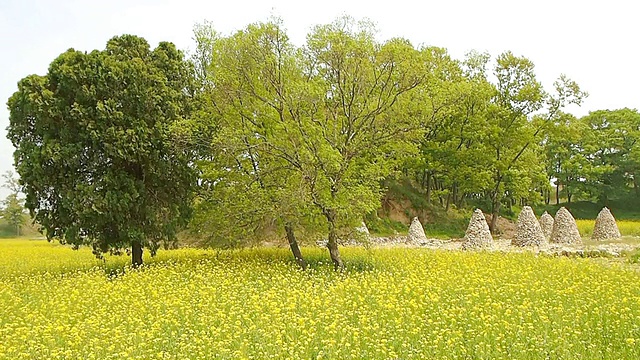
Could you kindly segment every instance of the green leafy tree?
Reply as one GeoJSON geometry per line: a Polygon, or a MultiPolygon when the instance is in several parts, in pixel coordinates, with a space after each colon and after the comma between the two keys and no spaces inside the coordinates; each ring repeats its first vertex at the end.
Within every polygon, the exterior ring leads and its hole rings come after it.
{"type": "Polygon", "coordinates": [[[419,92],[422,97],[417,100],[428,115],[422,118],[425,134],[421,142],[421,156],[419,166],[424,166],[421,182],[426,190],[427,201],[431,201],[432,188],[436,190],[447,210],[451,202],[461,207],[465,198],[473,194],[481,193],[487,186],[491,175],[485,167],[488,161],[488,155],[481,142],[482,130],[484,128],[486,109],[493,93],[493,87],[483,76],[489,58],[488,54],[470,53],[462,64],[444,56],[435,57],[426,85],[420,87],[419,92]]]}
{"type": "Polygon", "coordinates": [[[105,50],[87,53],[70,49],[54,60],[45,76],[32,75],[20,80],[16,93],[9,99],[10,121],[8,137],[16,148],[14,155],[16,168],[20,176],[26,198],[26,206],[49,240],[55,239],[76,246],[91,245],[97,255],[130,247],[134,266],[141,265],[143,248],[148,247],[153,255],[161,244],[169,245],[175,240],[177,231],[188,219],[192,199],[191,192],[195,179],[188,154],[172,143],[172,125],[190,113],[191,71],[180,52],[171,43],[161,42],[153,51],[144,39],[129,34],[109,39],[105,50]]]}
{"type": "Polygon", "coordinates": [[[594,175],[591,164],[588,160],[584,150],[583,139],[586,129],[583,123],[570,114],[561,114],[548,128],[544,144],[546,156],[546,165],[548,175],[555,180],[556,186],[556,204],[559,204],[561,195],[565,196],[569,203],[575,195],[581,196],[586,190],[587,179],[594,175]]]}
{"type": "Polygon", "coordinates": [[[425,81],[425,52],[419,52],[405,39],[392,39],[380,44],[375,39],[375,29],[367,22],[356,23],[352,18],[341,18],[330,24],[315,27],[308,36],[306,45],[303,50],[304,82],[296,88],[297,98],[306,101],[303,111],[288,119],[290,129],[297,134],[287,146],[291,160],[302,174],[313,202],[325,217],[328,228],[328,250],[337,269],[343,267],[337,244],[340,227],[353,225],[360,222],[363,215],[377,209],[383,191],[381,180],[393,172],[400,164],[403,158],[416,152],[414,140],[419,134],[417,117],[412,114],[411,93],[425,81]]]}
{"type": "MultiPolygon", "coordinates": [[[[527,173],[527,169],[539,167],[541,171],[545,168],[539,166],[542,162],[538,157],[542,152],[539,146],[546,131],[554,119],[561,114],[561,110],[569,104],[580,104],[586,94],[580,90],[577,84],[563,75],[554,83],[554,94],[547,94],[536,78],[533,63],[527,58],[514,56],[511,52],[505,52],[497,58],[494,73],[496,78],[495,93],[487,114],[486,136],[483,142],[493,157],[487,165],[492,173],[492,184],[488,192],[491,202],[492,218],[490,229],[495,233],[497,220],[505,194],[530,191],[536,193],[533,188],[524,189],[509,186],[508,178],[514,179],[527,173]]],[[[521,180],[516,182],[510,181],[511,185],[531,185],[536,182],[521,180]]]]}
{"type": "Polygon", "coordinates": [[[302,268],[306,267],[295,233],[303,231],[307,233],[314,228],[308,194],[304,189],[299,172],[281,156],[274,154],[274,130],[281,126],[285,116],[300,104],[295,102],[292,107],[280,100],[289,93],[301,76],[301,70],[296,61],[296,49],[290,43],[278,20],[267,23],[254,24],[227,37],[220,36],[207,24],[197,26],[195,31],[197,46],[196,68],[201,70],[204,84],[216,84],[204,87],[205,96],[211,105],[198,123],[215,124],[216,132],[210,139],[210,156],[199,161],[202,182],[192,225],[211,245],[233,247],[267,240],[285,234],[296,261],[302,268]]]}
{"type": "Polygon", "coordinates": [[[24,200],[20,198],[20,185],[18,180],[11,171],[9,171],[3,175],[5,182],[3,186],[8,189],[9,189],[10,193],[3,202],[4,207],[0,212],[1,217],[15,230],[16,236],[20,236],[20,228],[24,225],[26,216],[24,205],[24,200]]]}
{"type": "Polygon", "coordinates": [[[640,137],[640,112],[630,109],[621,109],[617,110],[602,110],[591,112],[586,116],[580,119],[581,124],[584,128],[582,143],[582,149],[589,165],[586,184],[589,194],[605,204],[612,198],[624,196],[633,187],[637,195],[640,191],[638,189],[638,176],[640,176],[640,145],[637,141],[640,137]]]}
{"type": "Polygon", "coordinates": [[[220,150],[237,165],[213,166],[219,173],[211,177],[210,184],[223,186],[221,179],[236,178],[226,183],[234,187],[241,183],[244,189],[251,183],[261,209],[278,209],[283,225],[297,225],[296,219],[309,218],[301,227],[308,228],[319,214],[324,219],[330,255],[337,269],[344,267],[338,248],[338,239],[344,230],[360,223],[363,215],[378,208],[382,191],[381,180],[393,171],[407,153],[416,150],[411,138],[419,126],[407,109],[411,109],[409,98],[404,96],[424,81],[423,55],[404,39],[394,39],[381,44],[375,40],[373,27],[368,23],[356,23],[352,18],[342,18],[331,24],[316,27],[308,37],[307,44],[301,49],[292,47],[278,22],[253,25],[234,35],[216,42],[211,69],[207,70],[215,84],[213,100],[224,128],[220,150]]]}

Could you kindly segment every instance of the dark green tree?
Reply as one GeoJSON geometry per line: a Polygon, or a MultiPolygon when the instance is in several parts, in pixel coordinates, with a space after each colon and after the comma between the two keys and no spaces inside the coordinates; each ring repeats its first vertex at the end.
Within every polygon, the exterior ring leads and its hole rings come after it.
{"type": "Polygon", "coordinates": [[[633,185],[636,194],[640,193],[638,189],[638,176],[640,176],[640,145],[637,141],[640,137],[640,113],[636,110],[626,108],[615,110],[600,110],[592,112],[580,119],[581,125],[584,129],[581,141],[583,151],[589,165],[585,183],[589,194],[606,205],[611,198],[619,198],[626,195],[633,185]]]}
{"type": "Polygon", "coordinates": [[[195,181],[195,174],[191,167],[189,154],[173,143],[172,124],[189,116],[192,72],[180,53],[172,43],[162,42],[153,51],[143,38],[124,34],[109,40],[105,50],[87,53],[69,49],[52,62],[45,76],[30,75],[18,82],[18,91],[9,99],[10,121],[7,135],[15,147],[14,159],[26,196],[26,206],[49,240],[55,239],[74,246],[91,245],[97,256],[106,252],[118,252],[124,248],[131,248],[132,265],[141,265],[143,248],[148,248],[153,256],[161,244],[170,245],[176,238],[176,231],[188,221],[192,199],[191,191],[195,181]]]}

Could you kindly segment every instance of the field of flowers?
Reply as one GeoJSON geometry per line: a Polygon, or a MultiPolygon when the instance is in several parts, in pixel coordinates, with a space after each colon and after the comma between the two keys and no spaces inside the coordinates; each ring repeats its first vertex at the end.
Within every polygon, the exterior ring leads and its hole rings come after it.
{"type": "Polygon", "coordinates": [[[129,259],[112,257],[104,263],[95,260],[87,249],[78,251],[40,241],[0,240],[0,359],[241,359],[245,358],[338,359],[356,358],[377,359],[441,358],[454,359],[542,359],[640,359],[640,273],[624,264],[611,264],[591,259],[547,258],[530,254],[470,253],[406,249],[342,249],[349,268],[345,273],[335,273],[323,249],[303,249],[311,264],[309,272],[298,271],[288,251],[276,248],[223,252],[188,249],[164,251],[137,271],[122,266],[129,259]]]}
{"type": "MultiPolygon", "coordinates": [[[[622,236],[633,237],[640,237],[640,221],[622,220],[617,220],[616,222],[618,226],[620,232],[622,236]]],[[[577,219],[576,222],[581,235],[584,237],[589,237],[592,235],[595,224],[595,220],[591,219],[577,219]]]]}

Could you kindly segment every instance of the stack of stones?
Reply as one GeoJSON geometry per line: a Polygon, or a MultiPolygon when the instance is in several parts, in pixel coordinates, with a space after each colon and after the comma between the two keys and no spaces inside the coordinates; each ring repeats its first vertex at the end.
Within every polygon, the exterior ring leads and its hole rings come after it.
{"type": "Polygon", "coordinates": [[[414,217],[410,225],[408,232],[408,237],[407,242],[414,244],[423,244],[427,242],[427,238],[422,225],[417,217],[414,217]]]}
{"type": "Polygon", "coordinates": [[[369,230],[364,221],[363,221],[359,227],[356,227],[356,231],[364,235],[369,236],[370,234],[369,230]]]}
{"type": "Polygon", "coordinates": [[[592,236],[592,239],[601,241],[604,240],[619,239],[621,235],[617,226],[615,219],[608,208],[604,207],[597,216],[592,236]]]}
{"type": "Polygon", "coordinates": [[[545,211],[541,216],[540,220],[539,222],[546,240],[549,240],[553,229],[554,221],[553,217],[547,212],[545,211]]]}
{"type": "Polygon", "coordinates": [[[353,243],[366,243],[370,241],[371,239],[370,233],[364,221],[363,220],[360,226],[355,228],[356,232],[355,237],[355,239],[351,239],[353,243]]]}
{"type": "Polygon", "coordinates": [[[550,240],[551,243],[562,244],[580,244],[583,243],[574,218],[566,208],[561,207],[556,214],[550,240]]]}
{"type": "Polygon", "coordinates": [[[520,213],[518,218],[516,235],[512,241],[512,245],[517,246],[539,246],[546,241],[543,231],[531,207],[525,206],[520,213]]]}
{"type": "Polygon", "coordinates": [[[494,242],[484,215],[480,209],[476,209],[473,214],[470,221],[463,240],[462,248],[463,250],[478,249],[483,249],[490,248],[494,242]]]}

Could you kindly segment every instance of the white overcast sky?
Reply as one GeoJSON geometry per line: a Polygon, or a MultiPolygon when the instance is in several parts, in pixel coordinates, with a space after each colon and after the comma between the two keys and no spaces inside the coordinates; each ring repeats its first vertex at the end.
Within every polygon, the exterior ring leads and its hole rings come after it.
{"type": "Polygon", "coordinates": [[[591,95],[580,108],[572,108],[571,112],[579,117],[597,109],[640,108],[640,6],[631,0],[587,1],[543,0],[535,1],[461,0],[417,1],[367,1],[332,0],[308,1],[264,0],[249,1],[161,0],[0,0],[0,174],[12,168],[13,147],[6,138],[8,112],[5,105],[8,98],[17,89],[16,82],[30,74],[45,74],[51,61],[68,48],[83,50],[102,49],[111,36],[127,33],[143,36],[154,46],[159,41],[171,41],[184,51],[192,47],[192,25],[208,19],[219,32],[226,33],[239,29],[252,22],[267,20],[271,14],[283,19],[289,35],[296,44],[302,44],[311,26],[330,22],[344,13],[359,19],[365,17],[377,23],[382,39],[397,36],[408,38],[416,45],[422,44],[446,47],[455,58],[460,58],[471,49],[490,52],[494,57],[507,49],[533,60],[539,78],[548,90],[558,74],[565,73],[591,95]]]}

